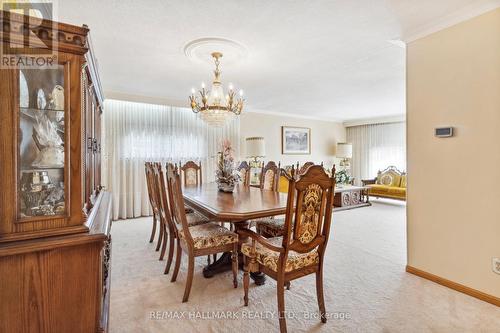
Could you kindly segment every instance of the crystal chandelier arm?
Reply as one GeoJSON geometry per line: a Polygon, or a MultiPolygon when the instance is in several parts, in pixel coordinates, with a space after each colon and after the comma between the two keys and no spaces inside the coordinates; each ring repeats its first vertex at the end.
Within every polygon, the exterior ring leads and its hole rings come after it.
{"type": "Polygon", "coordinates": [[[189,96],[190,104],[193,112],[196,113],[200,112],[200,108],[196,98],[194,95],[190,95],[192,96],[189,96]]]}
{"type": "Polygon", "coordinates": [[[210,92],[203,87],[199,92],[200,94],[202,103],[204,108],[207,108],[208,106],[208,96],[210,92]]]}
{"type": "Polygon", "coordinates": [[[240,115],[242,111],[244,103],[245,100],[243,98],[239,98],[237,102],[235,107],[235,111],[233,111],[236,115],[240,115]]]}
{"type": "Polygon", "coordinates": [[[233,90],[229,90],[228,94],[227,107],[228,110],[233,111],[234,96],[234,92],[233,90]]]}

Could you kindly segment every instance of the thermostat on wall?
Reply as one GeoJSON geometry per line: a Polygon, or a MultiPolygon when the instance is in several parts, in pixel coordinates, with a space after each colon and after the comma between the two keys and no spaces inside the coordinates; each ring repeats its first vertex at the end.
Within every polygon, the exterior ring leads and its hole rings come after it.
{"type": "Polygon", "coordinates": [[[453,127],[442,127],[440,128],[435,128],[435,136],[438,137],[452,137],[453,135],[453,127]]]}

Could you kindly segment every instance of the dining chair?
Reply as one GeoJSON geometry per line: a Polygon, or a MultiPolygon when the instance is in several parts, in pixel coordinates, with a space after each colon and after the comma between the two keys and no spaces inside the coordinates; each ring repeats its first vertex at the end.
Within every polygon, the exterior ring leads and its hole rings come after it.
{"type": "MultiPolygon", "coordinates": [[[[276,216],[258,219],[256,222],[256,228],[257,232],[267,238],[274,237],[283,236],[284,232],[284,227],[285,217],[281,215],[280,216],[276,216]]],[[[300,175],[305,173],[309,167],[313,166],[315,162],[305,162],[299,169],[299,162],[297,162],[297,171],[296,175],[300,175]]],[[[287,172],[283,169],[280,170],[280,175],[286,178],[287,172]]]]}
{"type": "Polygon", "coordinates": [[[175,282],[180,268],[182,252],[186,253],[188,257],[188,271],[185,289],[182,302],[187,302],[191,289],[194,271],[194,259],[195,257],[227,252],[231,252],[233,279],[233,286],[237,289],[238,257],[238,235],[214,222],[210,222],[190,227],[187,222],[182,191],[180,176],[176,169],[170,163],[167,167],[167,183],[170,183],[172,195],[172,202],[174,215],[172,220],[177,232],[177,248],[174,271],[170,281],[175,282]]]}
{"type": "MultiPolygon", "coordinates": [[[[158,201],[158,196],[156,190],[156,186],[154,186],[154,177],[152,168],[153,164],[152,162],[145,162],[145,171],[147,187],[149,200],[153,213],[153,222],[151,234],[149,242],[153,243],[157,227],[157,224],[160,224],[158,201]]],[[[156,249],[158,252],[162,243],[164,234],[160,231],[158,231],[158,239],[156,249]]]]}
{"type": "MultiPolygon", "coordinates": [[[[152,186],[156,189],[158,206],[158,215],[160,223],[160,232],[163,234],[161,246],[161,252],[159,260],[163,260],[168,242],[170,245],[165,273],[168,274],[173,256],[173,249],[176,236],[176,233],[172,225],[172,217],[167,195],[164,173],[162,169],[161,163],[154,163],[151,165],[153,178],[152,179],[152,186]]],[[[208,219],[199,213],[193,211],[193,213],[186,214],[188,225],[191,226],[202,224],[208,222],[208,219]]]]}
{"type": "MultiPolygon", "coordinates": [[[[260,190],[268,190],[276,192],[278,191],[280,172],[280,161],[277,166],[274,161],[269,161],[265,166],[263,162],[260,177],[260,190]]],[[[250,221],[250,226],[256,226],[258,229],[258,224],[262,221],[272,220],[275,217],[268,217],[262,218],[254,219],[250,221]]]]}
{"type": "MultiPolygon", "coordinates": [[[[183,186],[190,185],[202,185],[202,169],[201,160],[198,165],[197,163],[191,160],[185,163],[184,165],[179,161],[179,167],[181,171],[183,180],[183,186]]],[[[187,213],[193,213],[193,208],[185,206],[185,208],[187,213]]]]}
{"type": "Polygon", "coordinates": [[[297,174],[302,174],[306,172],[307,168],[308,168],[316,163],[313,162],[311,161],[307,161],[309,162],[305,162],[301,167],[298,161],[297,164],[297,174]]]}
{"type": "Polygon", "coordinates": [[[186,163],[182,165],[181,163],[179,164],[182,175],[183,181],[184,186],[189,185],[201,185],[202,183],[202,169],[201,160],[198,165],[197,163],[193,161],[187,161],[186,163]]]}
{"type": "Polygon", "coordinates": [[[242,161],[237,168],[237,170],[239,174],[241,179],[240,180],[244,187],[245,186],[249,186],[250,176],[250,168],[249,164],[245,161],[242,161]]]}
{"type": "Polygon", "coordinates": [[[262,171],[260,177],[261,177],[260,182],[260,188],[265,190],[278,191],[278,186],[280,170],[280,162],[277,166],[274,161],[269,161],[266,165],[262,167],[262,171]]]}
{"type": "MultiPolygon", "coordinates": [[[[291,176],[287,176],[289,180],[289,187],[285,223],[285,231],[283,236],[266,239],[262,236],[249,229],[243,229],[238,231],[240,238],[251,238],[241,245],[244,263],[244,305],[248,306],[249,272],[261,272],[277,281],[277,297],[280,332],[286,333],[284,286],[291,281],[315,273],[316,277],[316,290],[320,316],[323,323],[327,321],[323,289],[323,268],[325,251],[329,239],[335,183],[335,178],[328,176],[322,166],[316,165],[309,167],[304,174],[296,176],[292,167],[291,176]]],[[[331,173],[335,175],[335,166],[331,173]]]]}

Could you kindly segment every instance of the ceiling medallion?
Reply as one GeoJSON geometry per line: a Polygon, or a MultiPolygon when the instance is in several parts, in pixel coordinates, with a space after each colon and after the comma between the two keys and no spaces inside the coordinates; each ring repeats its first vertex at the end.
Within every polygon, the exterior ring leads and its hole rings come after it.
{"type": "Polygon", "coordinates": [[[248,56],[248,50],[242,43],[223,37],[202,37],[190,41],[184,45],[183,51],[186,57],[196,63],[211,63],[211,53],[215,50],[224,54],[224,63],[227,65],[235,65],[240,63],[248,56]]]}
{"type": "Polygon", "coordinates": [[[226,94],[225,96],[220,77],[221,73],[219,68],[220,62],[220,58],[222,58],[223,54],[219,52],[214,52],[210,55],[213,57],[215,64],[214,78],[212,82],[212,86],[210,90],[205,90],[205,85],[203,82],[199,91],[200,101],[195,94],[195,89],[193,88],[189,97],[190,104],[193,112],[200,115],[200,118],[208,124],[212,126],[220,127],[225,125],[229,119],[233,118],[234,115],[240,115],[242,111],[244,102],[242,89],[239,92],[239,97],[235,99],[235,92],[231,83],[229,84],[227,96],[226,94]]]}

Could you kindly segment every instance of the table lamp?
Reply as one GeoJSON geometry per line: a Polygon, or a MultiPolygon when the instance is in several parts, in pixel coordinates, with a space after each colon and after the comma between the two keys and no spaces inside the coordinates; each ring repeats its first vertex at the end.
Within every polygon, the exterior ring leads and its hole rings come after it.
{"type": "Polygon", "coordinates": [[[350,167],[350,163],[349,159],[353,158],[352,157],[352,144],[350,143],[337,143],[336,156],[336,157],[341,159],[340,166],[347,168],[349,168],[350,167]]]}
{"type": "Polygon", "coordinates": [[[246,140],[246,156],[253,159],[253,163],[256,167],[258,163],[258,158],[262,158],[266,156],[265,147],[265,142],[264,137],[247,137],[246,140]]]}

